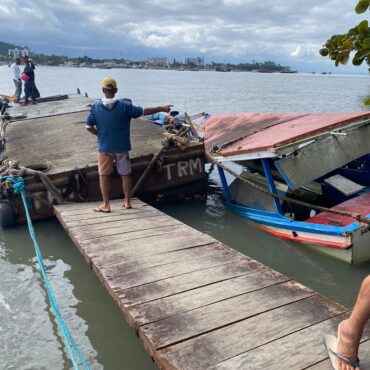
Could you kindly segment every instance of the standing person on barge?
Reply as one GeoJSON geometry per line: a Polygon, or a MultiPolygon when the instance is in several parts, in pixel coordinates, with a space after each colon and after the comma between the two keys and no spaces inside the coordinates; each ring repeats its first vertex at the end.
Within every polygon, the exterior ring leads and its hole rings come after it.
{"type": "Polygon", "coordinates": [[[21,60],[18,56],[10,66],[11,75],[15,86],[14,103],[19,103],[20,98],[22,91],[22,86],[21,73],[19,65],[21,64],[21,60]]]}
{"type": "Polygon", "coordinates": [[[35,67],[33,63],[29,58],[28,55],[24,55],[23,57],[25,64],[24,70],[23,72],[26,76],[27,74],[28,79],[25,79],[24,86],[24,90],[25,94],[24,103],[21,105],[27,105],[30,97],[32,100],[32,104],[36,104],[36,99],[41,96],[40,95],[38,90],[35,84],[35,75],[34,71],[35,67]]]}
{"type": "Polygon", "coordinates": [[[149,115],[160,112],[164,112],[168,113],[171,109],[172,105],[168,105],[148,108],[143,108],[139,106],[134,106],[130,99],[119,99],[115,97],[118,90],[116,81],[112,78],[107,78],[103,79],[102,84],[103,98],[96,101],[92,107],[86,121],[86,127],[89,132],[97,136],[98,140],[98,165],[100,189],[102,194],[103,201],[101,205],[93,210],[97,212],[110,213],[110,176],[113,171],[114,163],[118,173],[121,177],[124,195],[123,207],[127,209],[132,208],[130,200],[131,184],[131,166],[129,152],[131,150],[130,135],[130,126],[131,118],[137,118],[143,115],[149,115]]]}

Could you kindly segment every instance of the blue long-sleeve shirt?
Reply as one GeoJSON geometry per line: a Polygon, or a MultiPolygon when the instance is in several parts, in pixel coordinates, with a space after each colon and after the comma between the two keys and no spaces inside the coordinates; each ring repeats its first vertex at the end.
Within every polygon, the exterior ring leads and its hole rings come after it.
{"type": "Polygon", "coordinates": [[[143,107],[132,105],[131,101],[127,99],[123,99],[116,102],[113,108],[109,109],[99,100],[92,106],[86,121],[86,127],[95,127],[97,131],[98,145],[98,152],[119,153],[131,150],[130,135],[130,126],[131,118],[137,118],[143,115],[143,107]]]}

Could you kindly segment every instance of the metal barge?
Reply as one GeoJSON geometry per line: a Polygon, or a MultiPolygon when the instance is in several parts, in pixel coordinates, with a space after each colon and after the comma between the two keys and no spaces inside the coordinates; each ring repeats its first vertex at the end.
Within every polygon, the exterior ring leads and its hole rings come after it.
{"type": "MultiPolygon", "coordinates": [[[[2,154],[9,159],[17,161],[25,167],[43,171],[57,188],[65,202],[83,202],[100,199],[100,195],[97,165],[97,148],[96,137],[88,133],[85,128],[85,119],[93,101],[79,94],[42,99],[37,105],[7,107],[7,116],[2,116],[2,131],[5,142],[5,150],[2,154]]],[[[186,148],[172,147],[163,152],[135,194],[146,200],[164,202],[205,195],[207,178],[204,167],[204,144],[192,140],[186,148]]],[[[132,164],[132,177],[134,185],[148,165],[154,154],[161,149],[164,129],[141,119],[131,121],[131,140],[133,149],[130,153],[132,164]]],[[[32,196],[33,202],[32,216],[34,220],[44,219],[52,216],[53,200],[42,181],[36,176],[27,176],[25,180],[28,191],[32,196]]],[[[3,188],[3,194],[10,201],[18,222],[24,222],[23,206],[18,196],[14,196],[3,188]]],[[[121,182],[119,176],[113,174],[111,194],[113,198],[122,196],[121,182]]]]}

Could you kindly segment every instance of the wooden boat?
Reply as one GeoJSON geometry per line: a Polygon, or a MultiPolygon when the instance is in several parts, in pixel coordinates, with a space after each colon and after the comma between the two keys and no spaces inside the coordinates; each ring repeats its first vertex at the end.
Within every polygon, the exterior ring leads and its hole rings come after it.
{"type": "Polygon", "coordinates": [[[351,263],[358,263],[370,259],[370,224],[357,222],[354,216],[359,215],[366,217],[370,216],[370,113],[362,112],[349,113],[303,114],[254,113],[244,114],[209,116],[203,124],[205,128],[205,141],[206,149],[217,161],[227,207],[258,227],[281,238],[304,243],[327,254],[351,263]],[[221,166],[226,162],[233,162],[239,164],[241,175],[228,181],[221,166]],[[266,185],[271,194],[263,193],[250,183],[243,181],[244,177],[256,184],[266,185]],[[308,202],[312,207],[290,204],[289,199],[308,202]],[[317,206],[326,207],[326,211],[320,212],[314,210],[317,206]],[[289,198],[282,201],[277,198],[277,194],[289,198]]]}

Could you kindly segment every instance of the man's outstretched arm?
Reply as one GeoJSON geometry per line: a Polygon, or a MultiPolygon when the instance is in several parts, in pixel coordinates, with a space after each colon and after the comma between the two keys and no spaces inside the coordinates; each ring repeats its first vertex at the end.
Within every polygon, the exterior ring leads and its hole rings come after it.
{"type": "Polygon", "coordinates": [[[163,112],[169,113],[173,105],[163,105],[165,106],[151,107],[144,108],[143,113],[143,115],[151,115],[156,113],[163,112]]]}

